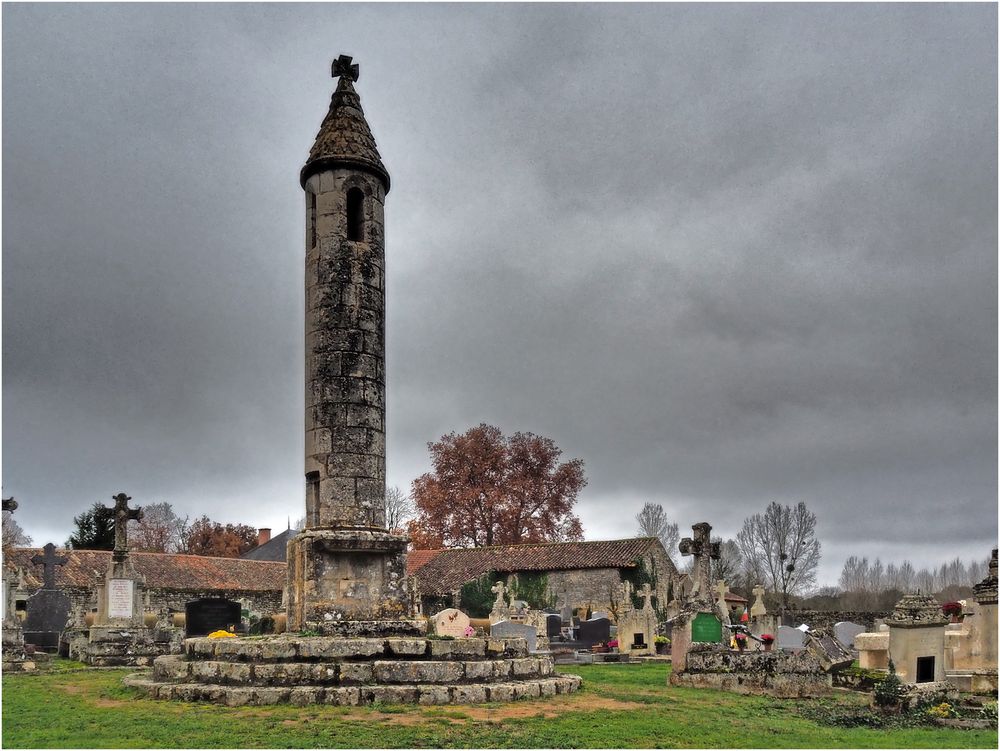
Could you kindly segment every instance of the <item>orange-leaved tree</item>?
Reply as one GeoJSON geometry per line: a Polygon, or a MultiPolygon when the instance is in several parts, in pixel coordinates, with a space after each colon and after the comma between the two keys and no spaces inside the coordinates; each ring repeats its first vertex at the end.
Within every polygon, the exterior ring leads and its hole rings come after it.
{"type": "Polygon", "coordinates": [[[571,512],[578,494],[586,484],[582,459],[558,462],[562,452],[551,439],[520,431],[506,438],[497,427],[481,424],[460,435],[451,433],[428,445],[434,471],[417,478],[412,485],[412,496],[418,516],[407,525],[415,548],[468,547],[537,542],[552,542],[583,539],[580,519],[571,512]]]}

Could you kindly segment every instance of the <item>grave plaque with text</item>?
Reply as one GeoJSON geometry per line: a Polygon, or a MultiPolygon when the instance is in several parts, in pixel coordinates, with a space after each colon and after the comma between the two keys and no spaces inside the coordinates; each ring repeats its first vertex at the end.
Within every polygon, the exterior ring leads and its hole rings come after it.
{"type": "Polygon", "coordinates": [[[113,618],[129,618],[133,617],[134,599],[134,582],[130,579],[109,579],[107,588],[108,606],[108,617],[113,618]]]}
{"type": "Polygon", "coordinates": [[[703,612],[698,614],[692,622],[691,629],[691,642],[703,642],[717,643],[722,641],[722,630],[720,620],[712,613],[703,612]]]}

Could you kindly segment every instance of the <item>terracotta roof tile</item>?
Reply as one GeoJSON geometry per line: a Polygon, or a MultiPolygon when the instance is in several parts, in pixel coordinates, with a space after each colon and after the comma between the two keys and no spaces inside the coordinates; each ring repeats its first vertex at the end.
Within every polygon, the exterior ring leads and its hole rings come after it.
{"type": "Polygon", "coordinates": [[[597,568],[630,568],[658,542],[657,538],[648,537],[617,540],[511,545],[461,549],[446,549],[435,551],[412,551],[409,556],[434,553],[418,567],[408,563],[408,572],[417,573],[421,594],[446,594],[459,588],[463,584],[488,572],[543,571],[597,568]]]}
{"type": "Polygon", "coordinates": [[[436,557],[438,553],[442,552],[440,548],[432,550],[412,550],[407,553],[406,566],[407,575],[414,575],[417,571],[436,557]]]}
{"type": "MultiPolygon", "coordinates": [[[[211,590],[275,591],[284,588],[287,564],[279,562],[169,554],[132,552],[130,557],[139,573],[145,576],[147,587],[180,590],[211,590]]],[[[66,565],[56,567],[56,587],[92,587],[103,580],[111,559],[111,551],[77,550],[57,550],[57,555],[64,555],[70,559],[66,565]]],[[[14,549],[6,566],[23,567],[27,586],[32,589],[42,586],[42,567],[31,563],[31,558],[43,550],[35,548],[14,549]]]]}

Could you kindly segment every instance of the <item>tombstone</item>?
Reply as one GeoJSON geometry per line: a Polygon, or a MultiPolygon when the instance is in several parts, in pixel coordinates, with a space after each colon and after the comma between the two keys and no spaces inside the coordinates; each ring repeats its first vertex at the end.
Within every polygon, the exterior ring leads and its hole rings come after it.
{"type": "MultiPolygon", "coordinates": [[[[134,509],[128,508],[128,501],[132,499],[123,492],[113,497],[115,501],[115,545],[112,557],[103,585],[98,587],[98,610],[95,622],[96,626],[144,628],[143,611],[143,594],[144,577],[135,570],[128,555],[127,525],[130,520],[142,520],[141,506],[134,509]]],[[[92,640],[96,634],[91,634],[92,640]]]]}
{"type": "Polygon", "coordinates": [[[843,644],[849,648],[856,651],[854,641],[855,637],[859,634],[868,631],[865,627],[855,623],[842,621],[836,623],[833,628],[833,635],[843,644]]]}
{"type": "Polygon", "coordinates": [[[537,629],[533,626],[521,623],[510,621],[501,621],[491,625],[490,636],[502,638],[526,638],[529,653],[537,651],[537,629]]]}
{"type": "MultiPolygon", "coordinates": [[[[467,636],[466,629],[470,627],[470,620],[469,616],[460,610],[453,608],[449,608],[439,612],[432,617],[432,623],[436,634],[440,636],[463,637],[467,636]]],[[[490,631],[492,636],[493,630],[492,624],[490,631]]]]}
{"type": "Polygon", "coordinates": [[[505,599],[506,585],[501,581],[497,581],[490,590],[497,595],[488,618],[492,623],[508,619],[510,615],[510,608],[505,599]]]}
{"type": "Polygon", "coordinates": [[[27,599],[27,616],[23,629],[25,642],[44,650],[58,650],[60,635],[67,622],[71,607],[70,598],[55,586],[55,567],[68,564],[68,557],[55,555],[55,545],[49,542],[43,549],[45,554],[32,556],[31,563],[43,566],[43,587],[27,599]]]}
{"type": "Polygon", "coordinates": [[[657,620],[651,601],[653,593],[647,582],[639,593],[644,602],[640,610],[630,607],[632,603],[630,587],[625,587],[625,610],[619,621],[617,630],[618,634],[619,650],[624,653],[635,654],[655,654],[654,638],[656,634],[657,620]]]}
{"type": "Polygon", "coordinates": [[[595,620],[601,618],[609,619],[610,615],[607,611],[593,611],[591,615],[591,620],[595,620]]]}
{"type": "Polygon", "coordinates": [[[804,634],[804,645],[806,650],[818,660],[823,670],[829,672],[850,667],[854,660],[854,656],[849,647],[834,636],[824,631],[817,630],[804,634]]]}
{"type": "Polygon", "coordinates": [[[697,614],[691,623],[691,637],[690,641],[693,643],[718,643],[722,641],[722,622],[712,613],[702,612],[697,614]]]}
{"type": "Polygon", "coordinates": [[[768,614],[763,599],[766,590],[762,585],[757,584],[752,591],[756,598],[749,612],[752,619],[758,619],[768,614]]]}
{"type": "Polygon", "coordinates": [[[779,649],[793,651],[799,651],[803,649],[805,633],[798,629],[782,625],[777,630],[776,640],[779,649]]]}
{"type": "Polygon", "coordinates": [[[691,597],[706,598],[712,598],[710,578],[711,560],[719,560],[721,555],[721,544],[710,540],[711,525],[705,522],[692,525],[694,538],[683,538],[679,543],[679,550],[683,556],[693,556],[694,560],[691,576],[693,584],[690,594],[691,597]]]}
{"type": "Polygon", "coordinates": [[[578,641],[589,647],[595,644],[606,643],[610,638],[610,629],[611,623],[608,618],[601,618],[588,620],[580,622],[578,641]]]}
{"type": "Polygon", "coordinates": [[[547,614],[545,619],[546,621],[546,636],[550,638],[555,637],[560,635],[562,630],[562,618],[560,614],[547,614]]]}
{"type": "Polygon", "coordinates": [[[204,598],[185,603],[185,637],[205,636],[217,630],[226,630],[232,625],[238,625],[241,621],[241,608],[239,603],[219,598],[204,598]]]}

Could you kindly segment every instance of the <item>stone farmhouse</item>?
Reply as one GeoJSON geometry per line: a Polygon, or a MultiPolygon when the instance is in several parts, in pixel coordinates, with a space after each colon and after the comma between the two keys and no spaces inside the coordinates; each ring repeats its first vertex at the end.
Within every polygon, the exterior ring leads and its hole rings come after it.
{"type": "Polygon", "coordinates": [[[652,536],[614,540],[508,545],[463,549],[416,550],[407,555],[407,573],[416,577],[425,613],[432,612],[446,602],[460,608],[460,591],[463,585],[491,572],[505,578],[514,574],[545,574],[549,592],[559,607],[589,608],[593,611],[613,612],[622,582],[642,569],[655,576],[654,597],[661,608],[677,597],[675,591],[681,578],[660,541],[652,536]]]}

